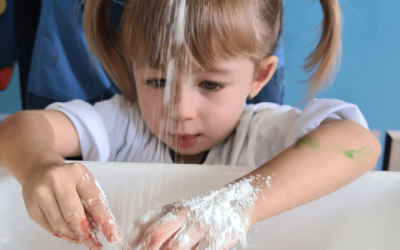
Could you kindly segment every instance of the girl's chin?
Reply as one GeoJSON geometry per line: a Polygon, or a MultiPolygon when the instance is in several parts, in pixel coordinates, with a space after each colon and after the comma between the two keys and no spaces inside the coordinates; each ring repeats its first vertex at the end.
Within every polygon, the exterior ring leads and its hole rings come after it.
{"type": "Polygon", "coordinates": [[[197,140],[195,141],[197,142],[192,145],[191,146],[189,142],[188,145],[184,145],[187,147],[183,147],[180,144],[173,141],[169,141],[167,145],[171,149],[176,153],[181,155],[194,156],[202,154],[209,151],[212,148],[218,144],[212,145],[208,145],[204,143],[206,141],[202,140],[197,140]]]}
{"type": "Polygon", "coordinates": [[[195,156],[203,153],[209,150],[209,149],[201,147],[198,146],[200,145],[194,145],[190,147],[186,148],[179,147],[173,143],[172,142],[169,146],[174,152],[181,155],[190,156],[195,156]]]}
{"type": "Polygon", "coordinates": [[[170,148],[176,153],[182,155],[196,155],[201,153],[204,151],[198,150],[193,149],[195,148],[182,148],[171,145],[170,148]],[[171,147],[172,146],[174,147],[171,147]]]}

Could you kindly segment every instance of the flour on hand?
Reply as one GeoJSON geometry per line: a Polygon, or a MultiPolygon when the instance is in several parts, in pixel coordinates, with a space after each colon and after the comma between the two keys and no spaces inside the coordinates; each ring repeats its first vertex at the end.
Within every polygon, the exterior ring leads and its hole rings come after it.
{"type": "MultiPolygon", "coordinates": [[[[222,249],[226,249],[235,245],[239,242],[245,247],[247,243],[246,233],[250,225],[250,220],[249,216],[254,207],[257,195],[261,190],[253,187],[250,183],[256,178],[251,177],[230,184],[217,191],[212,191],[206,196],[197,197],[190,200],[186,200],[168,205],[157,212],[149,213],[155,216],[152,218],[143,218],[135,225],[139,228],[140,234],[136,228],[135,234],[143,236],[148,229],[154,230],[159,225],[164,225],[165,228],[166,223],[182,223],[177,232],[169,232],[174,235],[171,241],[175,241],[179,247],[183,247],[189,244],[198,244],[199,249],[215,250],[222,249]],[[200,238],[200,242],[193,242],[192,236],[200,238]],[[153,220],[151,226],[149,222],[145,229],[143,224],[153,220]]],[[[148,239],[136,239],[134,249],[146,249],[148,239]]]]}

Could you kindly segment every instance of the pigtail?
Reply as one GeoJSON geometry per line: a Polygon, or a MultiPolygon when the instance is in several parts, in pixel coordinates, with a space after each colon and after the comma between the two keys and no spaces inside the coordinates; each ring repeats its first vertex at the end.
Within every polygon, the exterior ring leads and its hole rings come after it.
{"type": "Polygon", "coordinates": [[[310,84],[306,91],[308,94],[307,99],[311,97],[318,89],[322,87],[327,79],[334,77],[336,63],[338,60],[338,56],[340,56],[342,44],[341,43],[341,13],[338,1],[336,0],[320,0],[323,12],[322,34],[318,44],[314,50],[306,59],[306,63],[304,67],[307,72],[314,72],[312,76],[309,78],[310,84]]]}
{"type": "Polygon", "coordinates": [[[119,36],[112,26],[110,20],[110,4],[112,0],[87,0],[85,6],[83,17],[83,24],[89,48],[92,55],[97,57],[106,73],[113,82],[117,84],[126,99],[130,102],[134,102],[136,96],[132,81],[132,74],[121,54],[121,44],[119,36]]]}

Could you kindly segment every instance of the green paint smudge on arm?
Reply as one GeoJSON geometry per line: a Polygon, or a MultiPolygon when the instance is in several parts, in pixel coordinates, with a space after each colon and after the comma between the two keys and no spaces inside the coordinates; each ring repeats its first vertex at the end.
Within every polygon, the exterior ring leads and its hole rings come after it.
{"type": "Polygon", "coordinates": [[[319,149],[319,142],[313,139],[308,135],[307,135],[303,137],[298,141],[296,142],[295,147],[297,149],[298,149],[303,145],[305,145],[312,149],[316,150],[319,149]]]}
{"type": "Polygon", "coordinates": [[[344,153],[349,159],[353,159],[354,157],[354,152],[356,152],[356,150],[347,150],[349,151],[345,151],[344,153]]]}
{"type": "Polygon", "coordinates": [[[352,160],[360,159],[362,156],[369,155],[373,154],[374,151],[372,147],[371,147],[365,146],[367,147],[361,147],[357,150],[346,150],[344,153],[346,157],[352,160]]]}

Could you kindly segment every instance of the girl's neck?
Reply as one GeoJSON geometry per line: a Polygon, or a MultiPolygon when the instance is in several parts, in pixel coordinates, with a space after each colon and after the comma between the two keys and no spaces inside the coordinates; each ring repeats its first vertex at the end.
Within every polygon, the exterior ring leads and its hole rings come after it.
{"type": "Polygon", "coordinates": [[[170,154],[173,162],[179,164],[202,164],[205,160],[206,156],[207,158],[208,151],[205,151],[201,153],[194,155],[185,155],[179,154],[171,150],[170,154]]]}

